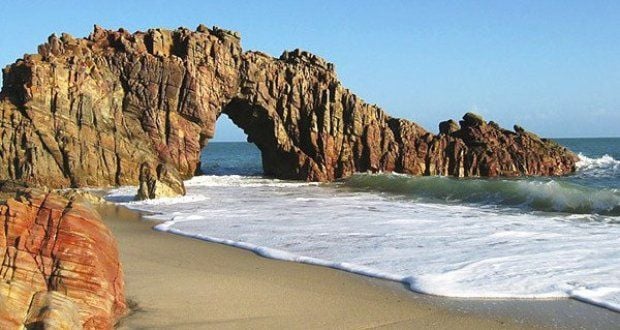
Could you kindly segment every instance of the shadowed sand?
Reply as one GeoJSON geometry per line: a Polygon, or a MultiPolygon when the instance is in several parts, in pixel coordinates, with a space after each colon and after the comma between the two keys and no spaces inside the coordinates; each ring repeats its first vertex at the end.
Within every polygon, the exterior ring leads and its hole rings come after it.
{"type": "Polygon", "coordinates": [[[288,328],[342,328],[346,329],[385,328],[480,329],[568,328],[591,327],[612,329],[620,320],[620,313],[616,313],[568,299],[545,301],[513,300],[474,300],[452,299],[416,294],[407,290],[398,283],[360,276],[328,268],[267,259],[248,251],[152,230],[153,222],[142,221],[139,213],[117,206],[103,206],[98,209],[118,241],[126,282],[126,294],[135,306],[133,313],[121,321],[119,327],[123,329],[218,328],[248,328],[259,329],[288,328]]]}

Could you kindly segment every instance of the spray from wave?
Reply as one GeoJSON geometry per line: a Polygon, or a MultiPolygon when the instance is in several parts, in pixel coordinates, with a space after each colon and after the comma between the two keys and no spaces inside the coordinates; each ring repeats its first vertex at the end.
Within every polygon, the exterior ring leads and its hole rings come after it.
{"type": "Polygon", "coordinates": [[[589,177],[599,177],[603,178],[608,177],[615,177],[620,176],[620,161],[615,159],[611,155],[606,154],[599,158],[591,158],[579,153],[578,156],[579,160],[576,164],[578,171],[578,175],[589,177]]]}

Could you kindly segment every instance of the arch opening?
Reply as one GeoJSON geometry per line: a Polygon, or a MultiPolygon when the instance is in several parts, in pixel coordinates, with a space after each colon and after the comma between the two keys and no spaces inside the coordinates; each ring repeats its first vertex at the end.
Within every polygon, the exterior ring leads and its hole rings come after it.
{"type": "Polygon", "coordinates": [[[260,149],[253,143],[248,141],[247,134],[239,126],[235,124],[227,114],[221,113],[217,118],[216,123],[214,139],[209,141],[201,151],[200,158],[200,169],[202,174],[207,175],[226,176],[224,175],[263,176],[262,156],[260,149]]]}
{"type": "MultiPolygon", "coordinates": [[[[242,129],[248,143],[244,144],[240,143],[236,145],[228,144],[229,147],[247,148],[243,150],[226,150],[225,145],[220,143],[215,148],[210,140],[203,149],[204,156],[201,153],[201,173],[227,175],[237,174],[246,175],[259,173],[263,176],[297,180],[301,179],[318,181],[325,180],[320,174],[320,169],[291,139],[291,133],[294,137],[296,126],[286,128],[278,112],[242,98],[234,98],[224,106],[216,121],[215,126],[225,126],[220,121],[228,122],[222,116],[229,118],[236,127],[242,129]],[[246,157],[251,160],[253,170],[249,171],[238,165],[245,163],[239,159],[235,160],[237,156],[246,157]],[[209,151],[218,148],[218,152],[216,156],[209,151]],[[256,170],[258,164],[262,164],[261,170],[256,170]],[[253,158],[247,153],[254,153],[253,158]],[[211,168],[209,164],[218,165],[211,168]],[[241,152],[238,155],[232,152],[241,152]],[[260,158],[256,158],[257,152],[260,158]]],[[[213,137],[219,136],[217,127],[213,132],[213,137]]]]}

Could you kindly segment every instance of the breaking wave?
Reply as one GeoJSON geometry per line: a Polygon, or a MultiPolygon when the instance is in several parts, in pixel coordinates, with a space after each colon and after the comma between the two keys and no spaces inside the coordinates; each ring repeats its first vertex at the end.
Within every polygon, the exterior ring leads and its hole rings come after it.
{"type": "Polygon", "coordinates": [[[620,193],[619,189],[603,188],[593,188],[565,181],[560,178],[555,180],[537,179],[459,179],[444,177],[417,177],[394,174],[358,174],[345,181],[344,186],[354,189],[385,192],[423,201],[434,202],[463,203],[500,206],[515,207],[532,211],[561,212],[575,214],[594,214],[620,216],[620,193]]]}

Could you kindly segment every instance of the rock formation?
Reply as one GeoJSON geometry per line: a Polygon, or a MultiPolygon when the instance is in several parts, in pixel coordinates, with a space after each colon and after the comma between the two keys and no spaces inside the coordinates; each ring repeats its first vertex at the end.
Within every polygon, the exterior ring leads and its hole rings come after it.
{"type": "Polygon", "coordinates": [[[259,52],[242,52],[239,37],[236,33],[217,28],[209,29],[201,25],[194,31],[182,28],[173,31],[156,29],[131,34],[125,30],[111,31],[96,27],[90,37],[79,39],[64,34],[59,38],[53,35],[38,50],[38,54],[28,55],[3,70],[3,88],[1,93],[0,178],[18,179],[54,187],[100,186],[137,184],[143,162],[154,168],[162,163],[174,169],[175,181],[188,178],[198,172],[200,151],[214,135],[216,119],[222,114],[228,115],[262,151],[264,173],[279,178],[324,181],[345,177],[359,171],[393,171],[418,175],[484,176],[561,175],[573,172],[576,156],[565,148],[523,130],[507,131],[472,114],[466,115],[459,125],[452,121],[441,123],[438,136],[407,120],[392,118],[376,106],[367,104],[339,83],[333,65],[314,55],[296,50],[274,58],[259,52]]]}
{"type": "Polygon", "coordinates": [[[124,296],[124,284],[116,242],[95,211],[87,204],[65,199],[59,195],[6,182],[0,182],[0,221],[0,249],[4,257],[0,269],[0,329],[43,329],[111,329],[127,309],[124,296]]]}
{"type": "Polygon", "coordinates": [[[183,181],[178,179],[179,177],[175,170],[167,164],[159,164],[154,174],[148,163],[143,163],[140,168],[139,187],[136,197],[137,200],[153,199],[163,197],[172,197],[181,195],[185,195],[185,189],[183,181]]]}

